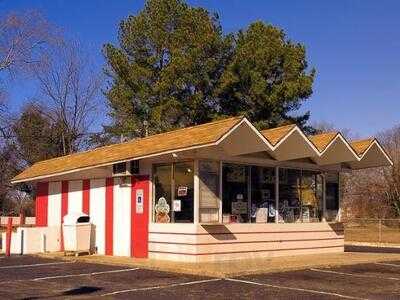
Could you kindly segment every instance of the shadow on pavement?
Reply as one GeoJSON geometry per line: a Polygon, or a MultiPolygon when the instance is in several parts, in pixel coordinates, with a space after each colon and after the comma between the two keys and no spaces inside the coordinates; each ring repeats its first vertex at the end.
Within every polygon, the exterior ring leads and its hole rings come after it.
{"type": "Polygon", "coordinates": [[[400,246],[399,248],[393,247],[378,247],[370,246],[352,245],[345,245],[345,252],[355,252],[374,253],[400,253],[400,246]]]}
{"type": "Polygon", "coordinates": [[[66,291],[61,294],[64,295],[81,295],[88,294],[96,292],[100,290],[102,290],[102,288],[96,287],[86,286],[83,286],[69,290],[66,291]]]}

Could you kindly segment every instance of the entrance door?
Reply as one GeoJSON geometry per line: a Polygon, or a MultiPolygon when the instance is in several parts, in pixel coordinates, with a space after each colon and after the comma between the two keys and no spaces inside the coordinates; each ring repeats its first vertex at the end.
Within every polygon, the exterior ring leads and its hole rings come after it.
{"type": "Polygon", "coordinates": [[[131,198],[131,215],[132,219],[131,226],[131,256],[139,258],[148,258],[148,237],[149,215],[149,176],[145,175],[139,176],[131,176],[132,183],[131,198]]]}

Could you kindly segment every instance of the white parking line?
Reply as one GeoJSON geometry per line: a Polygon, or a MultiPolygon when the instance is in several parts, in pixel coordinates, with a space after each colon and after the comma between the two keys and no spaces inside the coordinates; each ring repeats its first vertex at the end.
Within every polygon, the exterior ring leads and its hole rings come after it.
{"type": "Polygon", "coordinates": [[[318,269],[311,268],[310,271],[325,273],[335,274],[340,275],[357,277],[366,278],[384,279],[400,281],[400,278],[392,277],[385,277],[373,275],[359,274],[343,272],[334,271],[330,270],[326,270],[318,269]]]}
{"type": "Polygon", "coordinates": [[[378,265],[391,266],[396,267],[400,267],[400,264],[385,263],[381,263],[377,262],[379,263],[374,263],[378,265]]]}
{"type": "Polygon", "coordinates": [[[133,268],[129,269],[122,269],[106,271],[93,272],[89,273],[72,274],[55,276],[41,277],[30,279],[33,281],[38,281],[51,279],[66,278],[71,277],[90,276],[105,274],[114,273],[128,272],[137,270],[140,268],[133,268]]]}
{"type": "Polygon", "coordinates": [[[327,295],[331,296],[335,296],[339,298],[349,299],[362,300],[367,300],[367,298],[363,298],[345,295],[330,292],[315,290],[298,288],[286,286],[276,285],[272,284],[255,282],[251,281],[236,279],[229,278],[225,278],[225,280],[235,282],[239,282],[253,285],[270,287],[272,288],[289,290],[298,291],[315,294],[327,295]]]}
{"type": "Polygon", "coordinates": [[[72,261],[67,261],[65,262],[56,262],[48,263],[34,264],[18,265],[4,266],[0,266],[0,269],[5,269],[20,268],[24,268],[37,267],[42,266],[55,265],[64,264],[75,263],[72,261]]]}
{"type": "Polygon", "coordinates": [[[198,284],[223,280],[219,278],[214,278],[216,279],[212,279],[195,281],[181,283],[177,283],[168,285],[162,285],[149,287],[137,288],[122,290],[108,293],[100,295],[102,296],[102,297],[132,292],[141,291],[145,291],[159,289],[174,287],[198,284]]]}

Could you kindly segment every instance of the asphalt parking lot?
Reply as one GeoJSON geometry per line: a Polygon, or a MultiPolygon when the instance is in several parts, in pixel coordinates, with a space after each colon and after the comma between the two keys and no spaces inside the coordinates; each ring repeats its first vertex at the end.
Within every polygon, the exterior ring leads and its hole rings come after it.
{"type": "Polygon", "coordinates": [[[0,299],[81,299],[85,298],[126,299],[251,299],[259,298],[266,299],[400,299],[400,261],[363,264],[330,268],[313,268],[303,270],[225,278],[213,278],[156,271],[139,268],[115,266],[50,259],[31,256],[18,256],[8,257],[0,256],[0,299]]]}

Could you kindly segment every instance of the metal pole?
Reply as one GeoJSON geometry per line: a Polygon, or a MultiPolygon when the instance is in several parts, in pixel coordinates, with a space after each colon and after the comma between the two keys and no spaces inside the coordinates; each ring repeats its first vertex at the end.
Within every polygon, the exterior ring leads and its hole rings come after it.
{"type": "Polygon", "coordinates": [[[322,219],[323,222],[326,222],[326,174],[322,174],[322,188],[323,192],[322,197],[322,208],[323,212],[322,219]]]}
{"type": "Polygon", "coordinates": [[[200,206],[200,191],[199,170],[199,160],[196,159],[194,162],[194,223],[197,224],[198,224],[200,220],[199,216],[200,206]]]}
{"type": "Polygon", "coordinates": [[[278,223],[279,221],[279,168],[277,165],[275,168],[275,223],[278,223]]]}

